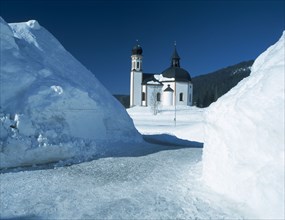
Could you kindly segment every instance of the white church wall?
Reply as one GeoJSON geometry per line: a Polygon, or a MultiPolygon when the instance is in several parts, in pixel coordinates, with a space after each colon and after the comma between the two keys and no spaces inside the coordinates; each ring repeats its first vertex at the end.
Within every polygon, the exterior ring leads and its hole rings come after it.
{"type": "Polygon", "coordinates": [[[159,105],[163,106],[180,105],[187,105],[191,106],[192,105],[193,93],[193,87],[192,83],[184,82],[163,82],[163,86],[151,85],[151,84],[140,86],[138,87],[141,88],[140,95],[140,104],[137,105],[148,106],[153,106],[151,105],[156,104],[158,104],[153,102],[155,102],[157,97],[157,93],[160,92],[161,96],[161,100],[159,104],[159,105]],[[168,86],[170,84],[170,88],[174,90],[174,92],[164,92],[164,91],[168,86]],[[146,94],[145,95],[145,100],[142,100],[142,93],[146,94]],[[180,96],[181,92],[183,94],[182,101],[180,101],[180,96]],[[176,101],[175,99],[176,96],[176,101]]]}
{"type": "Polygon", "coordinates": [[[172,106],[173,104],[173,96],[174,92],[169,91],[165,91],[164,93],[163,91],[163,98],[162,102],[163,106],[172,106]]]}
{"type": "MultiPolygon", "coordinates": [[[[170,88],[174,90],[175,90],[175,82],[161,82],[163,83],[162,92],[162,105],[164,102],[163,100],[166,99],[170,98],[167,96],[169,95],[165,95],[164,91],[168,86],[169,84],[170,86],[170,88]]],[[[174,95],[172,95],[172,100],[171,102],[173,106],[175,102],[174,98],[175,99],[174,95]]]]}
{"type": "Polygon", "coordinates": [[[162,86],[152,85],[147,85],[147,93],[146,91],[147,105],[150,106],[156,105],[159,104],[160,106],[162,99],[162,86]],[[158,104],[157,99],[157,93],[160,93],[161,95],[161,100],[158,104]]]}
{"type": "Polygon", "coordinates": [[[176,105],[188,105],[189,101],[189,83],[187,82],[176,82],[176,101],[177,99],[176,105]],[[181,96],[182,93],[182,98],[181,96]]]}
{"type": "Polygon", "coordinates": [[[162,101],[163,105],[168,106],[174,105],[174,92],[164,92],[165,89],[169,87],[168,86],[169,84],[170,88],[174,90],[175,88],[175,83],[173,82],[162,82],[164,83],[163,85],[162,92],[163,90],[162,101]]]}

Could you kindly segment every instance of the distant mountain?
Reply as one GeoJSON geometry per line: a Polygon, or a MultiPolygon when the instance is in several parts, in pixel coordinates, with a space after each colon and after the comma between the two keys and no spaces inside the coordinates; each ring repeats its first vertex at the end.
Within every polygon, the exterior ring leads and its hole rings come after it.
{"type": "MultiPolygon", "coordinates": [[[[226,93],[232,88],[238,84],[241,80],[249,75],[251,71],[251,67],[254,61],[255,60],[249,60],[218,70],[214,72],[192,78],[194,88],[193,97],[193,103],[198,107],[207,107],[213,102],[226,93]]],[[[125,108],[129,108],[129,95],[114,95],[125,108]]]]}
{"type": "Polygon", "coordinates": [[[238,84],[238,82],[249,75],[251,71],[251,67],[254,61],[255,60],[249,60],[251,61],[246,61],[218,70],[214,72],[192,78],[194,88],[193,97],[193,103],[198,107],[207,107],[213,102],[226,93],[232,88],[238,84]]]}

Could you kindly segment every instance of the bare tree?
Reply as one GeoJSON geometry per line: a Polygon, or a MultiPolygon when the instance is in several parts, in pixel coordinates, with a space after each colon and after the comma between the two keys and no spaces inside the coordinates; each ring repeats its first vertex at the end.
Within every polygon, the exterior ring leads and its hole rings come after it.
{"type": "Polygon", "coordinates": [[[150,102],[149,104],[151,108],[154,115],[157,115],[158,111],[159,113],[159,109],[161,102],[161,85],[154,85],[150,86],[151,90],[150,97],[150,102]]]}

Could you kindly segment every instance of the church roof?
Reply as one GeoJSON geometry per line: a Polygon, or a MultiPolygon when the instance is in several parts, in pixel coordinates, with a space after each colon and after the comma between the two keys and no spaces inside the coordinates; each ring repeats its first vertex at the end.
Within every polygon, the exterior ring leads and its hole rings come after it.
{"type": "Polygon", "coordinates": [[[180,59],[180,58],[177,52],[176,47],[176,45],[174,51],[172,55],[172,59],[180,59]]]}
{"type": "Polygon", "coordinates": [[[186,82],[191,81],[191,78],[189,74],[185,69],[178,67],[173,67],[173,66],[168,68],[162,72],[163,77],[169,78],[173,78],[176,80],[174,81],[181,82],[186,82]]]}
{"type": "Polygon", "coordinates": [[[149,84],[153,84],[162,85],[162,83],[153,76],[157,74],[147,73],[143,73],[142,84],[143,85],[149,84]]]}

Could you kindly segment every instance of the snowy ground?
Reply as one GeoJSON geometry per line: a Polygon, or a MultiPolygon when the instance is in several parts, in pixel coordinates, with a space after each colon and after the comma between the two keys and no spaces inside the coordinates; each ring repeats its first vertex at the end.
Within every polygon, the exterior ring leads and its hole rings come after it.
{"type": "MultiPolygon", "coordinates": [[[[84,219],[89,218],[104,219],[140,219],[207,218],[241,218],[238,205],[210,191],[200,181],[202,167],[200,162],[202,152],[202,148],[184,148],[177,150],[165,150],[143,156],[115,157],[104,158],[71,166],[40,170],[15,172],[1,174],[1,204],[0,208],[1,218],[7,218],[22,217],[40,219],[57,219],[61,218],[68,219],[84,219]]],[[[154,145],[149,147],[156,149],[154,145]]]]}
{"type": "MultiPolygon", "coordinates": [[[[148,142],[133,147],[135,150],[127,155],[123,154],[112,157],[99,158],[92,161],[70,166],[60,167],[53,166],[52,170],[42,166],[36,171],[37,167],[14,170],[1,174],[1,204],[0,208],[1,218],[9,219],[19,217],[41,219],[57,219],[61,218],[68,219],[84,219],[88,218],[103,219],[167,219],[180,218],[187,219],[200,218],[204,219],[241,218],[246,214],[243,206],[213,192],[204,185],[201,179],[202,167],[201,163],[202,151],[202,143],[197,141],[191,142],[186,140],[182,140],[170,135],[172,127],[167,125],[167,115],[171,115],[174,111],[165,111],[154,117],[148,108],[137,108],[132,110],[131,116],[138,115],[144,112],[147,116],[141,122],[135,119],[134,121],[138,129],[142,131],[149,126],[148,135],[143,136],[148,142]],[[167,134],[162,134],[168,126],[167,134]]],[[[181,119],[188,111],[196,112],[195,120],[202,120],[202,111],[189,108],[176,112],[181,119]]],[[[179,120],[176,126],[179,130],[179,120]]],[[[185,128],[186,125],[181,124],[180,126],[185,128]]]]}
{"type": "Polygon", "coordinates": [[[204,109],[193,107],[176,106],[176,115],[174,107],[169,107],[159,108],[159,113],[156,115],[153,114],[151,107],[134,107],[127,110],[130,115],[133,119],[136,127],[140,133],[145,134],[170,134],[174,135],[179,138],[204,143],[204,109]],[[176,121],[174,121],[175,115],[176,117],[176,121]]]}

